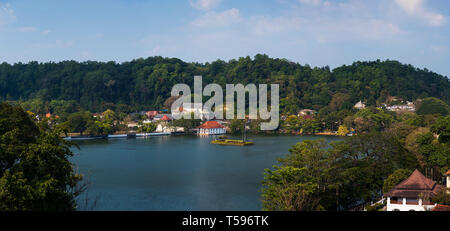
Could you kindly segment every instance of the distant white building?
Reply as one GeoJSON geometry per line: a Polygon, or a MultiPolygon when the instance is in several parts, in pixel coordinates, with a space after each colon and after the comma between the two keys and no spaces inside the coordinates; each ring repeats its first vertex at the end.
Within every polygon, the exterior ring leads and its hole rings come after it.
{"type": "Polygon", "coordinates": [[[129,128],[140,127],[142,126],[135,122],[131,122],[127,124],[128,129],[129,128]]]}
{"type": "Polygon", "coordinates": [[[148,119],[146,119],[141,123],[145,124],[149,124],[152,123],[152,120],[148,119]]]}
{"type": "Polygon", "coordinates": [[[367,106],[361,101],[360,101],[354,105],[354,109],[355,108],[360,110],[365,108],[367,106]]]}
{"type": "Polygon", "coordinates": [[[159,124],[156,129],[155,131],[158,132],[170,133],[177,132],[184,132],[184,128],[182,127],[176,127],[168,126],[163,124],[159,124]]]}
{"type": "Polygon", "coordinates": [[[298,116],[307,116],[305,115],[313,116],[317,113],[316,112],[315,110],[308,109],[304,109],[300,111],[299,110],[298,116]]]}
{"type": "Polygon", "coordinates": [[[414,103],[407,101],[407,103],[403,105],[395,105],[389,106],[385,105],[387,110],[390,111],[410,111],[414,112],[416,109],[414,103]]]}

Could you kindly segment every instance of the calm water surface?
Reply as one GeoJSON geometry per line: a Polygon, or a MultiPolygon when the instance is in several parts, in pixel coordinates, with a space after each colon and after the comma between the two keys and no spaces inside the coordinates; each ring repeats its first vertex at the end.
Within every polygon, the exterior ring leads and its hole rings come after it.
{"type": "Polygon", "coordinates": [[[292,145],[303,140],[324,138],[329,141],[338,140],[334,137],[302,136],[258,136],[250,137],[256,144],[252,146],[240,147],[214,145],[210,144],[212,137],[203,138],[195,136],[169,136],[163,137],[85,141],[79,141],[80,150],[73,149],[75,155],[71,160],[90,183],[88,191],[78,201],[81,210],[203,210],[261,210],[260,190],[264,169],[277,164],[276,158],[285,156],[292,145]]]}

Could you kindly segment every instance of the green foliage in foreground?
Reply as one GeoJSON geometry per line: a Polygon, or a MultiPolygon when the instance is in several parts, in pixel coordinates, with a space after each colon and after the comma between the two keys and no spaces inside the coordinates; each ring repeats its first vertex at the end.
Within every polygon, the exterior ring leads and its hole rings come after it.
{"type": "Polygon", "coordinates": [[[443,189],[435,196],[431,199],[433,203],[438,203],[438,204],[450,206],[450,193],[448,193],[447,189],[443,189]]]}
{"type": "Polygon", "coordinates": [[[43,211],[67,211],[76,209],[75,197],[83,191],[83,187],[77,187],[83,176],[74,173],[73,166],[67,159],[73,154],[70,150],[70,143],[65,141],[60,137],[61,129],[49,129],[46,121],[38,125],[31,119],[29,115],[20,108],[4,103],[0,103],[0,211],[15,211],[20,210],[43,211]]]}
{"type": "MultiPolygon", "coordinates": [[[[279,159],[280,165],[265,170],[265,175],[261,190],[262,194],[263,210],[294,210],[298,211],[321,210],[347,210],[359,205],[380,199],[383,193],[387,192],[403,180],[410,176],[414,169],[418,169],[423,172],[433,173],[428,177],[440,184],[446,171],[450,168],[450,146],[448,142],[449,130],[449,116],[443,116],[438,114],[428,115],[417,115],[413,113],[396,114],[384,112],[378,109],[369,107],[345,118],[343,126],[350,126],[360,132],[357,136],[347,137],[342,141],[327,144],[322,140],[306,140],[293,146],[286,157],[279,159]]],[[[449,204],[449,194],[441,193],[432,200],[443,204],[449,204]]],[[[382,205],[365,207],[368,210],[378,211],[382,205]]],[[[284,125],[296,126],[295,116],[284,125]]]]}
{"type": "Polygon", "coordinates": [[[368,202],[379,198],[385,180],[394,170],[402,168],[413,169],[418,166],[417,160],[414,155],[406,151],[389,133],[372,133],[349,138],[341,142],[330,143],[332,147],[328,147],[324,140],[306,140],[293,146],[289,154],[284,158],[279,159],[281,166],[274,166],[274,170],[266,169],[262,190],[263,204],[263,210],[294,210],[299,211],[322,210],[345,210],[357,205],[363,201],[368,202]]]}

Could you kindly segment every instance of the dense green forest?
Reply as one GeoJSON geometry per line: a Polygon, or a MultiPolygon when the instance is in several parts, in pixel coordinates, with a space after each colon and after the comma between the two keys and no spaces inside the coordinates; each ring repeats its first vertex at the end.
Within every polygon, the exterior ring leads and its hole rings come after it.
{"type": "Polygon", "coordinates": [[[100,112],[110,109],[124,108],[121,111],[131,111],[157,109],[163,108],[165,100],[169,97],[172,86],[178,83],[186,83],[192,86],[194,75],[203,75],[203,84],[216,83],[220,84],[237,83],[280,83],[281,110],[285,112],[294,112],[302,108],[320,109],[337,100],[348,102],[335,110],[346,108],[360,100],[364,100],[368,106],[374,106],[383,102],[390,96],[396,96],[411,101],[419,98],[434,97],[439,98],[448,103],[450,102],[450,83],[448,78],[425,69],[420,69],[394,61],[356,62],[349,66],[342,66],[332,70],[328,67],[317,68],[292,62],[285,59],[277,59],[259,54],[253,58],[245,57],[226,62],[221,60],[203,64],[185,62],[175,58],[151,57],[122,63],[108,62],[81,62],[71,61],[43,63],[36,62],[11,64],[5,63],[0,64],[0,100],[29,101],[34,100],[32,104],[40,110],[35,113],[43,113],[60,104],[72,108],[71,112],[83,109],[95,112],[100,112]]]}

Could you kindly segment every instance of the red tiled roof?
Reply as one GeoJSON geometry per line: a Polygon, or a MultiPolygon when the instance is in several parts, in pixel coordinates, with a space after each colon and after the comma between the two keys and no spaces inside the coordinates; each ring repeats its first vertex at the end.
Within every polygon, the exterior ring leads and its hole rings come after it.
{"type": "Polygon", "coordinates": [[[148,116],[156,116],[158,113],[158,111],[147,111],[146,114],[148,116]]]}
{"type": "Polygon", "coordinates": [[[450,175],[450,170],[448,170],[445,175],[450,175]]]}
{"type": "Polygon", "coordinates": [[[208,121],[198,127],[199,128],[207,129],[218,128],[226,128],[220,124],[216,121],[208,121]]]}
{"type": "Polygon", "coordinates": [[[441,205],[439,204],[435,206],[432,210],[433,211],[450,211],[450,206],[445,205],[441,205]]]}
{"type": "Polygon", "coordinates": [[[313,116],[311,115],[305,115],[304,114],[303,119],[308,120],[309,120],[313,119],[313,116]]]}
{"type": "Polygon", "coordinates": [[[171,119],[166,115],[164,115],[161,119],[161,120],[166,121],[170,121],[171,119]]]}
{"type": "Polygon", "coordinates": [[[437,194],[443,187],[432,180],[426,177],[416,169],[409,177],[397,185],[389,192],[384,196],[395,197],[411,197],[416,198],[421,194],[425,197],[430,197],[437,194]]]}

